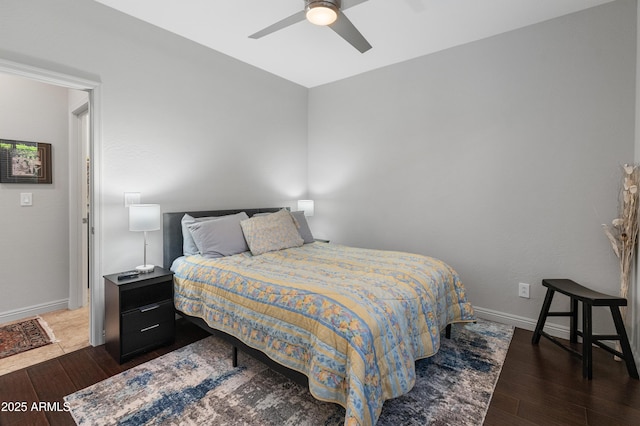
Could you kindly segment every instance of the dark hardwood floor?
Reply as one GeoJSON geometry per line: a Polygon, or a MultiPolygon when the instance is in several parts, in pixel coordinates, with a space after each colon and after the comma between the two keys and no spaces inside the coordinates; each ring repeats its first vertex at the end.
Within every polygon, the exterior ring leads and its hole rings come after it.
{"type": "Polygon", "coordinates": [[[116,362],[106,351],[104,345],[96,347],[87,347],[51,360],[4,375],[0,377],[0,425],[40,426],[38,425],[76,425],[69,412],[64,411],[63,397],[114,375],[208,336],[206,332],[182,319],[176,321],[176,340],[173,344],[139,356],[121,365],[116,362]],[[27,412],[3,411],[4,403],[27,402],[27,412]],[[58,403],[59,407],[47,407],[52,409],[32,410],[33,402],[37,404],[41,402],[54,404],[58,403]]]}
{"type": "MultiPolygon", "coordinates": [[[[640,425],[640,381],[629,378],[623,363],[614,361],[611,355],[598,348],[594,348],[594,361],[593,380],[589,381],[581,378],[581,361],[544,339],[536,347],[530,344],[532,332],[516,329],[512,342],[485,420],[486,425],[640,425]]],[[[140,356],[120,366],[108,355],[103,346],[86,348],[0,377],[0,401],[4,409],[9,402],[27,402],[27,412],[0,411],[0,425],[74,425],[71,415],[64,411],[63,397],[78,390],[161,355],[205,337],[206,333],[180,319],[177,324],[177,338],[174,344],[140,356]],[[33,402],[50,403],[41,410],[31,410],[33,402]],[[60,411],[56,411],[56,402],[60,411]]]]}
{"type": "MultiPolygon", "coordinates": [[[[640,425],[640,381],[629,377],[624,362],[615,361],[612,355],[599,348],[593,348],[593,377],[591,381],[582,378],[582,361],[546,339],[542,339],[536,347],[531,344],[532,332],[520,329],[516,329],[485,420],[486,425],[640,425]]],[[[575,345],[574,349],[579,349],[581,345],[575,345]]]]}

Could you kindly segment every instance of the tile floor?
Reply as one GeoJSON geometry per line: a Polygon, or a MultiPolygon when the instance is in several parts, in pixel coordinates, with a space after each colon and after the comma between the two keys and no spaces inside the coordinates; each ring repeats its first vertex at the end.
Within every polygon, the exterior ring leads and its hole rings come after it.
{"type": "Polygon", "coordinates": [[[89,345],[89,305],[84,307],[74,310],[62,310],[46,313],[40,315],[46,322],[52,330],[58,342],[11,356],[6,358],[0,359],[0,376],[59,356],[80,349],[89,345]]]}

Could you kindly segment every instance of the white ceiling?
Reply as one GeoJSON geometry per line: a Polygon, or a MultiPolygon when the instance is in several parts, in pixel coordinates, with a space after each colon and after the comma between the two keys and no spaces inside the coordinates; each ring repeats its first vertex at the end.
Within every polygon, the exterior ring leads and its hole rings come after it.
{"type": "Polygon", "coordinates": [[[248,38],[251,34],[305,8],[303,0],[95,0],[108,6],[172,32],[306,87],[314,87],[374,69],[498,34],[609,2],[614,0],[369,0],[346,10],[345,14],[374,47],[363,55],[328,28],[318,27],[304,21],[257,40],[248,38]]]}

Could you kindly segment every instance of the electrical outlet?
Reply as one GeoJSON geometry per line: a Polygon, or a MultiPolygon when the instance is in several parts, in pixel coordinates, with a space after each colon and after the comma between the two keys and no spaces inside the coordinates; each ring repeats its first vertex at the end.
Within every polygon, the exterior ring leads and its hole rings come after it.
{"type": "Polygon", "coordinates": [[[526,298],[530,298],[529,292],[530,286],[528,283],[519,283],[518,289],[518,293],[519,297],[526,298]]]}

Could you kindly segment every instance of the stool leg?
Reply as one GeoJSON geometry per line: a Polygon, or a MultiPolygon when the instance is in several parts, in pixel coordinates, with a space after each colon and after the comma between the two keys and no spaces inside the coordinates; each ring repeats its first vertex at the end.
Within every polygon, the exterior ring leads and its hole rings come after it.
{"type": "Polygon", "coordinates": [[[617,332],[621,339],[620,342],[624,357],[628,373],[632,378],[638,379],[639,377],[627,335],[620,311],[618,306],[610,306],[610,308],[617,332]]]}
{"type": "Polygon", "coordinates": [[[538,344],[541,336],[540,332],[543,330],[553,297],[555,291],[549,288],[548,288],[539,317],[534,333],[532,337],[532,344],[538,344]]]}
{"type": "Polygon", "coordinates": [[[582,344],[583,378],[592,379],[592,312],[591,305],[583,302],[583,329],[582,333],[583,335],[582,344]]]}
{"type": "Polygon", "coordinates": [[[570,329],[570,343],[577,343],[577,332],[578,310],[578,300],[574,298],[571,298],[571,306],[570,329]]]}

